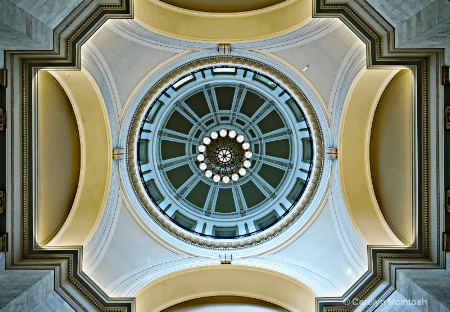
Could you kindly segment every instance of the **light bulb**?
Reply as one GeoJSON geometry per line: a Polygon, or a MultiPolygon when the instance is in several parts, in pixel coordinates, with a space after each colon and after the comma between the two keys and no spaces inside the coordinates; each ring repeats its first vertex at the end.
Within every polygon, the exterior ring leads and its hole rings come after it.
{"type": "Polygon", "coordinates": [[[216,131],[212,131],[214,132],[211,132],[210,137],[213,139],[217,139],[218,137],[218,133],[216,131]]]}
{"type": "Polygon", "coordinates": [[[233,139],[234,138],[236,137],[237,133],[235,130],[231,130],[228,132],[228,136],[233,139]]]}
{"type": "Polygon", "coordinates": [[[204,152],[206,151],[206,147],[203,145],[199,145],[198,148],[199,152],[203,153],[204,152]]]}
{"type": "Polygon", "coordinates": [[[207,164],[205,163],[201,163],[200,162],[199,169],[203,171],[206,170],[207,166],[207,164]]]}
{"type": "Polygon", "coordinates": [[[211,178],[213,173],[211,170],[206,170],[205,173],[205,175],[207,178],[211,178]]]}
{"type": "Polygon", "coordinates": [[[252,154],[253,155],[251,151],[246,151],[244,155],[245,157],[249,159],[252,158],[252,154]]]}
{"type": "Polygon", "coordinates": [[[231,177],[232,180],[234,181],[238,181],[239,179],[239,175],[237,173],[233,173],[231,177]]]}
{"type": "Polygon", "coordinates": [[[238,171],[241,176],[242,176],[246,175],[247,171],[245,168],[240,168],[238,171]]]}
{"type": "Polygon", "coordinates": [[[245,150],[248,150],[250,147],[250,143],[249,142],[245,142],[242,144],[242,148],[245,150]]]}
{"type": "Polygon", "coordinates": [[[211,138],[209,137],[205,137],[203,138],[203,142],[205,145],[209,145],[211,142],[211,138]]]}
{"type": "Polygon", "coordinates": [[[203,154],[198,154],[197,156],[197,160],[200,162],[204,161],[205,159],[205,155],[203,154]]]}
{"type": "Polygon", "coordinates": [[[226,184],[228,184],[230,182],[230,178],[227,176],[223,176],[222,178],[222,182],[226,184]]]}
{"type": "Polygon", "coordinates": [[[222,138],[223,137],[227,136],[228,132],[227,130],[222,128],[222,129],[219,130],[219,134],[222,138]]]}
{"type": "Polygon", "coordinates": [[[251,161],[250,160],[246,160],[243,162],[243,166],[247,168],[249,168],[251,165],[251,161]]]}
{"type": "Polygon", "coordinates": [[[245,139],[243,135],[241,134],[239,135],[238,135],[236,139],[238,141],[236,142],[242,143],[245,139]]]}
{"type": "Polygon", "coordinates": [[[220,175],[218,174],[217,174],[213,176],[213,181],[216,183],[218,183],[221,179],[220,175]]]}

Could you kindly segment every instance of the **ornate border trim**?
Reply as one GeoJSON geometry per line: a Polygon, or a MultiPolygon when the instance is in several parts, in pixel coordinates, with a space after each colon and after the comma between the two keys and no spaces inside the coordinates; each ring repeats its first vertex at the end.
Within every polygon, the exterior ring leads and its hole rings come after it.
{"type": "Polygon", "coordinates": [[[112,312],[119,312],[130,311],[134,309],[134,298],[109,298],[82,270],[82,248],[77,246],[57,248],[41,248],[37,246],[34,239],[35,229],[35,207],[34,202],[36,185],[33,179],[36,171],[35,156],[35,146],[33,136],[34,118],[33,78],[39,68],[76,68],[80,66],[81,45],[109,18],[132,18],[132,11],[131,0],[118,0],[116,4],[100,4],[94,0],[88,0],[79,5],[54,31],[54,51],[23,51],[8,53],[5,59],[5,66],[9,66],[11,71],[10,80],[10,109],[14,116],[10,121],[10,135],[9,160],[11,164],[9,175],[11,181],[10,196],[15,198],[10,201],[11,207],[10,225],[11,229],[11,251],[8,259],[8,267],[23,267],[35,269],[55,269],[55,287],[58,293],[77,311],[87,311],[93,308],[99,311],[112,312]],[[14,89],[15,84],[19,85],[18,89],[14,89]]]}
{"type": "Polygon", "coordinates": [[[223,55],[205,57],[189,62],[176,69],[158,81],[152,89],[148,91],[133,115],[127,138],[127,153],[128,177],[140,203],[159,225],[167,231],[186,242],[198,246],[215,249],[234,249],[257,245],[280,233],[301,215],[315,194],[321,178],[324,158],[323,134],[316,114],[311,104],[300,89],[286,76],[270,66],[258,61],[245,57],[233,55],[223,55]],[[179,227],[165,217],[153,203],[147,199],[147,195],[141,183],[137,166],[136,145],[141,123],[153,102],[160,93],[178,78],[194,70],[220,64],[220,65],[232,65],[244,67],[261,72],[271,77],[289,90],[292,95],[298,102],[302,102],[302,109],[309,123],[314,143],[315,154],[313,163],[314,163],[309,182],[303,196],[290,213],[274,225],[266,230],[247,237],[234,239],[217,239],[196,235],[179,227]]]}
{"type": "MultiPolygon", "coordinates": [[[[417,215],[416,243],[408,248],[378,248],[374,246],[368,246],[369,270],[343,296],[336,298],[316,298],[316,310],[321,311],[343,312],[352,311],[358,307],[352,303],[364,300],[371,293],[376,290],[376,299],[385,298],[394,290],[390,284],[380,287],[380,283],[387,280],[395,286],[396,268],[408,268],[412,265],[423,268],[437,268],[443,263],[439,260],[440,248],[439,236],[440,220],[440,211],[436,211],[438,223],[436,227],[437,237],[437,263],[432,260],[432,252],[430,244],[430,225],[428,221],[430,217],[430,191],[432,191],[432,183],[439,185],[439,177],[434,181],[430,181],[429,176],[431,168],[429,149],[429,133],[431,125],[439,119],[429,121],[431,109],[429,105],[430,89],[430,71],[435,66],[440,67],[432,62],[440,63],[441,52],[436,49],[395,50],[394,39],[394,29],[366,3],[363,4],[361,0],[347,1],[340,3],[328,0],[315,0],[313,17],[337,17],[367,44],[367,67],[382,67],[388,65],[403,65],[415,69],[417,88],[414,126],[417,139],[414,148],[414,160],[413,171],[418,180],[413,182],[417,215]],[[404,264],[406,259],[411,264],[404,264]],[[383,272],[389,272],[387,276],[383,272]]],[[[439,151],[436,155],[436,172],[439,172],[439,151]]],[[[368,305],[363,311],[372,310],[375,306],[368,305]]],[[[439,142],[439,132],[435,129],[436,141],[439,142]]]]}
{"type": "MultiPolygon", "coordinates": [[[[11,205],[11,229],[15,240],[20,242],[21,249],[15,251],[12,243],[11,253],[7,260],[11,266],[24,266],[36,268],[52,267],[60,271],[56,282],[62,282],[66,274],[71,277],[69,286],[60,286],[65,297],[77,303],[66,287],[75,287],[83,290],[84,296],[95,306],[94,300],[101,303],[99,311],[130,311],[133,303],[119,304],[108,298],[96,295],[93,299],[88,293],[95,294],[97,290],[92,281],[84,277],[79,264],[82,254],[80,249],[73,248],[69,250],[44,250],[34,247],[32,237],[34,223],[30,219],[34,208],[32,204],[33,186],[29,184],[33,173],[32,152],[31,109],[31,91],[32,71],[34,67],[79,67],[79,44],[107,18],[119,17],[124,18],[130,17],[130,0],[122,0],[119,6],[100,6],[84,21],[78,21],[80,12],[65,21],[66,25],[58,28],[55,36],[60,36],[64,32],[71,32],[60,45],[66,49],[61,52],[50,52],[8,53],[4,63],[14,64],[17,56],[16,64],[12,71],[20,73],[22,77],[16,78],[11,75],[10,81],[21,80],[18,84],[20,90],[14,89],[14,83],[10,83],[12,97],[10,110],[19,116],[18,120],[9,119],[10,138],[11,142],[8,159],[13,164],[9,170],[8,175],[11,179],[9,201],[11,205]],[[83,26],[69,26],[77,22],[83,26]]],[[[369,272],[362,277],[346,294],[339,298],[317,298],[317,309],[331,311],[350,311],[356,307],[343,304],[349,298],[364,298],[384,279],[395,280],[395,270],[401,266],[394,261],[415,261],[417,266],[428,267],[442,265],[431,261],[429,236],[434,234],[429,230],[430,197],[436,195],[440,204],[439,190],[433,195],[430,183],[439,184],[441,178],[430,179],[430,171],[440,172],[440,153],[436,153],[435,169],[430,163],[429,146],[429,134],[436,135],[436,140],[440,143],[440,132],[430,126],[439,120],[430,118],[430,106],[428,102],[430,83],[430,70],[435,71],[434,65],[430,65],[430,58],[439,58],[443,53],[436,50],[394,50],[393,31],[380,16],[367,11],[368,4],[362,5],[360,0],[355,0],[352,6],[360,6],[357,13],[346,4],[328,4],[326,0],[315,0],[314,17],[337,17],[354,30],[368,45],[368,66],[378,66],[400,64],[416,68],[418,86],[417,99],[417,116],[416,121],[418,141],[416,148],[417,152],[417,168],[419,179],[416,186],[419,217],[418,222],[418,238],[416,246],[403,250],[372,248],[368,250],[370,262],[369,272]],[[373,26],[369,26],[361,18],[364,14],[373,26]],[[390,271],[390,276],[383,276],[383,270],[390,271]]],[[[433,230],[437,232],[442,221],[438,214],[438,228],[433,230]]],[[[439,234],[436,248],[440,250],[439,234]]],[[[59,37],[54,41],[59,47],[59,37]]]]}

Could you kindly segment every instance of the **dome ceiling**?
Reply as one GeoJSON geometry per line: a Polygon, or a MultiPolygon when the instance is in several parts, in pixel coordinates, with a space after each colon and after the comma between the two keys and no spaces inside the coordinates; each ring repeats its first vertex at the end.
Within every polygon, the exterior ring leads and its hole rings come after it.
{"type": "MultiPolygon", "coordinates": [[[[143,185],[134,185],[138,189],[144,187],[151,200],[163,214],[185,230],[207,237],[234,239],[247,236],[267,229],[288,215],[298,216],[306,206],[311,196],[307,196],[300,202],[315,167],[313,182],[318,180],[322,159],[313,159],[314,155],[321,155],[322,145],[321,133],[316,131],[318,137],[313,139],[309,124],[318,124],[313,114],[305,116],[299,103],[311,111],[311,106],[299,90],[300,98],[294,98],[286,88],[294,85],[283,86],[266,76],[275,72],[269,68],[260,67],[258,72],[249,68],[242,67],[244,63],[251,64],[251,60],[229,59],[237,63],[233,66],[216,63],[221,60],[212,58],[206,61],[211,66],[199,69],[185,74],[182,68],[177,70],[180,74],[170,86],[154,86],[152,89],[165,89],[154,98],[151,89],[142,104],[151,102],[141,123],[137,145],[128,143],[129,149],[136,149],[139,173],[143,185]]],[[[148,205],[148,199],[140,197],[142,204],[155,216],[152,205],[148,205]]],[[[194,236],[193,241],[203,242],[194,236]]],[[[241,246],[242,242],[232,242],[241,246]]]]}
{"type": "MultiPolygon", "coordinates": [[[[58,89],[65,106],[73,108],[72,122],[78,135],[76,141],[78,175],[72,174],[78,183],[74,200],[45,223],[58,222],[45,231],[33,225],[23,227],[25,240],[43,232],[36,246],[46,260],[58,253],[70,253],[70,270],[78,271],[62,286],[69,294],[76,293],[73,305],[160,311],[189,300],[211,296],[243,296],[266,301],[289,311],[321,309],[338,304],[345,310],[355,308],[344,299],[383,295],[389,290],[383,256],[378,259],[379,246],[392,248],[383,252],[393,257],[406,257],[412,243],[423,244],[421,228],[414,227],[423,211],[411,200],[418,185],[411,179],[418,164],[404,167],[410,172],[394,180],[404,196],[397,198],[395,192],[381,186],[395,177],[395,169],[380,157],[380,151],[395,150],[396,163],[422,161],[414,152],[411,130],[416,124],[415,106],[422,107],[411,83],[421,84],[425,78],[414,72],[423,65],[422,59],[408,63],[400,57],[383,64],[383,69],[374,68],[373,42],[364,41],[339,19],[328,17],[311,19],[311,1],[263,2],[264,6],[298,5],[308,12],[278,29],[252,29],[257,33],[233,38],[229,49],[218,49],[220,33],[194,32],[199,40],[179,30],[178,34],[150,25],[137,8],[147,4],[135,0],[135,19],[108,20],[96,29],[84,32],[78,53],[79,71],[49,60],[40,65],[35,87],[23,91],[44,102],[42,96],[58,89]],[[403,121],[385,128],[383,122],[403,121]],[[403,97],[395,99],[396,90],[402,90],[403,97]],[[382,129],[396,129],[395,134],[388,134],[382,129]],[[40,83],[40,75],[53,83],[40,83]],[[79,289],[88,289],[88,295],[80,295],[79,289]],[[274,285],[279,285],[283,291],[273,292],[274,285]]],[[[44,138],[31,136],[39,159],[62,156],[46,153],[44,138]]],[[[45,203],[40,202],[30,216],[43,212],[51,216],[56,204],[41,210],[45,203]]],[[[51,110],[35,104],[41,120],[51,120],[51,110]]],[[[238,10],[253,10],[254,1],[238,10]]],[[[45,178],[43,171],[51,169],[40,166],[36,171],[45,178]]],[[[16,238],[16,250],[21,250],[21,238],[16,238]]],[[[172,1],[171,6],[182,6],[184,1],[172,1]]],[[[38,196],[43,180],[36,183],[38,196]]],[[[147,1],[152,5],[170,5],[147,1]]],[[[221,10],[219,5],[209,10],[221,10]]],[[[56,142],[61,139],[55,131],[56,142]]]]}

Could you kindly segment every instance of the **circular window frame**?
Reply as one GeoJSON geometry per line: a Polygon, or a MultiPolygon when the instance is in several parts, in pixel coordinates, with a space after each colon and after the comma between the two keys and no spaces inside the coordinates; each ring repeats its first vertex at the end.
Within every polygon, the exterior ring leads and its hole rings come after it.
{"type": "Polygon", "coordinates": [[[132,187],[140,203],[148,213],[162,228],[183,241],[202,247],[218,249],[241,248],[259,244],[280,233],[298,218],[307,207],[315,193],[321,179],[324,162],[323,157],[324,152],[323,135],[318,118],[311,104],[300,89],[286,76],[272,67],[261,62],[241,56],[230,55],[205,57],[186,63],[172,71],[157,82],[143,97],[133,115],[127,136],[127,170],[132,187]],[[139,174],[137,147],[141,124],[151,106],[161,93],[170,85],[189,73],[204,68],[213,66],[233,66],[246,68],[264,74],[283,86],[295,100],[300,107],[309,126],[314,152],[312,170],[307,184],[302,196],[284,217],[267,229],[241,237],[226,239],[203,236],[185,229],[176,224],[169,218],[154,204],[145,190],[139,174]]]}

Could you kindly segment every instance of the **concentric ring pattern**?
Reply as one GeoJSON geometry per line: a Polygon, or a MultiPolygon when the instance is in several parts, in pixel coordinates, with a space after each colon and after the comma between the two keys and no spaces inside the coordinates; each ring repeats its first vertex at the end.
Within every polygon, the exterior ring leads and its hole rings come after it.
{"type": "Polygon", "coordinates": [[[182,76],[168,86],[154,99],[141,123],[137,145],[137,160],[141,181],[151,201],[174,223],[186,230],[197,235],[221,239],[237,238],[251,235],[269,228],[289,213],[301,197],[308,183],[313,166],[314,144],[308,121],[297,102],[282,85],[264,74],[245,67],[220,65],[198,69],[182,76]],[[205,139],[224,129],[230,129],[243,135],[252,153],[251,164],[245,175],[241,175],[238,180],[214,180],[206,175],[197,156],[205,139]]]}

